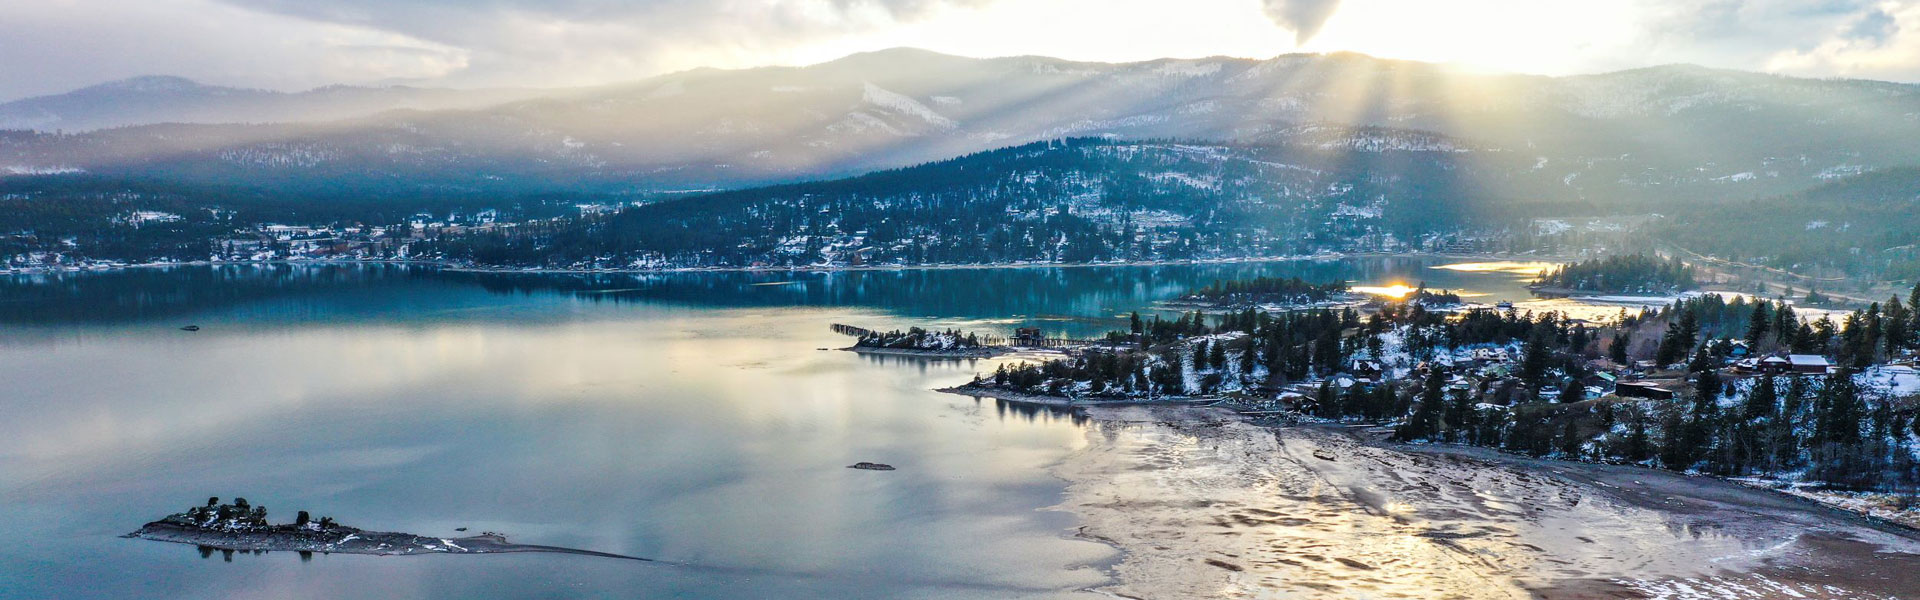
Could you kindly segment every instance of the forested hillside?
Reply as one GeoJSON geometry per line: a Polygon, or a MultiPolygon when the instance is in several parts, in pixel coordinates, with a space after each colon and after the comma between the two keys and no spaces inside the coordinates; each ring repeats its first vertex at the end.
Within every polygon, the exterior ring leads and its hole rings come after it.
{"type": "Polygon", "coordinates": [[[1838,265],[1857,275],[1877,274],[1892,280],[1920,280],[1920,254],[1915,245],[1920,239],[1920,168],[1901,168],[1877,171],[1838,180],[1804,192],[1747,201],[1705,202],[1673,206],[1674,218],[1661,227],[1660,235],[1694,251],[1726,257],[1740,257],[1787,270],[1810,265],[1838,265]]]}
{"type": "Polygon", "coordinates": [[[1409,249],[1475,241],[1474,233],[1524,223],[1530,207],[1484,190],[1483,180],[1503,177],[1498,157],[1484,158],[1453,150],[1394,150],[1354,153],[1313,145],[1238,145],[1074,139],[1004,149],[933,164],[841,180],[728,192],[638,206],[615,215],[442,240],[431,250],[452,259],[483,263],[620,267],[638,265],[715,266],[904,263],[1072,262],[1298,254],[1330,249],[1409,249]]]}

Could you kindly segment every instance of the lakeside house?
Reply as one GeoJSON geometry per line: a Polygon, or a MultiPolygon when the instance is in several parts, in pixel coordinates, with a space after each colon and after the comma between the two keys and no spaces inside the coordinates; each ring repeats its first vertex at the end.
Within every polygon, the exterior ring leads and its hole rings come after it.
{"type": "Polygon", "coordinates": [[[1797,374],[1816,374],[1823,375],[1829,372],[1832,365],[1825,357],[1818,355],[1794,354],[1787,357],[1790,372],[1797,374]]]}
{"type": "Polygon", "coordinates": [[[1674,391],[1661,387],[1655,383],[1643,381],[1634,381],[1630,382],[1617,382],[1614,392],[1616,396],[1627,398],[1641,398],[1659,400],[1671,400],[1677,396],[1674,391]]]}
{"type": "Polygon", "coordinates": [[[1748,358],[1732,361],[1731,366],[1734,373],[1745,375],[1825,375],[1831,371],[1831,362],[1823,356],[1815,355],[1795,354],[1783,356],[1771,356],[1764,358],[1748,358]]]}

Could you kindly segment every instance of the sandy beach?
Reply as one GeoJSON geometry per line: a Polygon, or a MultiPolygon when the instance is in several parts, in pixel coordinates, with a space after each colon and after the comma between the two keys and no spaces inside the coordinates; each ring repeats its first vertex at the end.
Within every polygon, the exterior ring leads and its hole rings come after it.
{"type": "Polygon", "coordinates": [[[1225,411],[1163,407],[1094,407],[1086,447],[1056,468],[1071,483],[1063,508],[1082,517],[1081,536],[1113,545],[1126,553],[1103,592],[1137,598],[1405,597],[1434,598],[1896,598],[1920,596],[1920,534],[1800,499],[1719,480],[1637,468],[1526,459],[1475,448],[1387,445],[1336,427],[1263,428],[1225,411]]]}

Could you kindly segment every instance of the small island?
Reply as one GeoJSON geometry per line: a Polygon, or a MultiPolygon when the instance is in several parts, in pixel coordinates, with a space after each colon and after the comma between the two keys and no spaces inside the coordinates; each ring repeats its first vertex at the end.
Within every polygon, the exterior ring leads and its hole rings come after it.
{"type": "Polygon", "coordinates": [[[294,522],[276,525],[268,522],[266,507],[251,505],[245,498],[235,498],[231,504],[222,504],[217,496],[206,503],[146,524],[139,529],[121,537],[196,545],[207,555],[209,549],[230,552],[294,551],[307,558],[312,552],[374,555],[479,554],[526,552],[562,553],[653,562],[649,559],[602,552],[559,547],[509,543],[502,534],[488,532],[477,536],[442,538],[392,532],[372,532],[338,524],[328,517],[313,520],[307,511],[299,511],[294,522]]]}
{"type": "Polygon", "coordinates": [[[1530,287],[1536,294],[1549,296],[1624,294],[1669,295],[1694,289],[1697,285],[1694,269],[1677,259],[1665,259],[1642,254],[1598,258],[1567,265],[1543,273],[1530,287]]]}
{"type": "Polygon", "coordinates": [[[1465,302],[1461,296],[1451,290],[1444,290],[1436,291],[1430,290],[1423,281],[1418,287],[1400,297],[1388,296],[1383,296],[1371,306],[1375,308],[1380,308],[1390,304],[1397,304],[1404,307],[1417,305],[1427,309],[1439,310],[1457,308],[1465,306],[1465,302]]]}
{"type": "Polygon", "coordinates": [[[853,331],[844,331],[858,336],[855,345],[847,350],[861,353],[931,357],[936,358],[990,358],[1008,352],[1006,340],[992,337],[984,338],[973,333],[955,330],[935,331],[914,327],[904,331],[879,332],[838,325],[837,330],[844,328],[853,331]]]}

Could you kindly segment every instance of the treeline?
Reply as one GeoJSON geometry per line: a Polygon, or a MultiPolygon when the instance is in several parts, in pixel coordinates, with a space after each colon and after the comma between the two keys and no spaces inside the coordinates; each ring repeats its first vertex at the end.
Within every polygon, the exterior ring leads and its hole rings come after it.
{"type": "Polygon", "coordinates": [[[1315,283],[1296,277],[1258,277],[1253,279],[1218,281],[1192,292],[1186,299],[1213,303],[1233,305],[1274,303],[1291,305],[1317,303],[1341,297],[1349,291],[1346,282],[1315,283]]]}
{"type": "Polygon", "coordinates": [[[1272,313],[1250,309],[1211,317],[1197,311],[1169,319],[1132,317],[1129,330],[1110,332],[1107,340],[1126,349],[1093,349],[1066,359],[1035,365],[1003,366],[990,383],[1032,393],[1070,389],[1078,382],[1091,383],[1089,396],[1120,398],[1148,395],[1171,396],[1214,393],[1224,389],[1273,389],[1292,383],[1330,377],[1349,370],[1355,357],[1379,358],[1396,355],[1415,361],[1431,360],[1449,349],[1525,342],[1533,357],[1520,363],[1515,384],[1488,389],[1502,403],[1531,401],[1545,388],[1562,382],[1553,375],[1579,371],[1579,365],[1567,357],[1591,349],[1596,339],[1593,329],[1553,313],[1538,315],[1477,309],[1452,318],[1414,303],[1393,304],[1364,319],[1353,309],[1315,309],[1272,313]]]}
{"type": "Polygon", "coordinates": [[[1707,349],[1714,358],[1724,358],[1734,349],[1730,343],[1706,343],[1742,341],[1752,356],[1786,353],[1832,356],[1838,364],[1858,369],[1920,348],[1920,313],[1911,308],[1920,300],[1920,285],[1916,285],[1904,303],[1898,296],[1848,313],[1838,321],[1826,314],[1810,320],[1802,318],[1791,304],[1775,299],[1736,297],[1730,300],[1718,293],[1680,299],[1660,309],[1622,318],[1621,347],[1615,354],[1625,363],[1634,335],[1644,340],[1630,356],[1650,358],[1660,365],[1672,365],[1691,358],[1696,347],[1707,349]],[[1657,337],[1639,331],[1655,326],[1664,326],[1657,337]]]}
{"type": "Polygon", "coordinates": [[[1913,492],[1920,481],[1912,439],[1920,433],[1920,421],[1911,400],[1864,393],[1850,369],[1829,376],[1761,377],[1736,385],[1709,367],[1691,374],[1680,397],[1671,401],[1614,399],[1566,404],[1535,403],[1504,407],[1483,406],[1474,392],[1446,385],[1447,373],[1435,371],[1409,385],[1357,386],[1342,392],[1323,386],[1320,405],[1323,415],[1386,421],[1381,415],[1407,415],[1396,427],[1396,436],[1404,440],[1432,440],[1494,447],[1535,456],[1623,463],[1734,476],[1797,477],[1842,488],[1913,492]]]}
{"type": "Polygon", "coordinates": [[[984,342],[977,334],[956,330],[932,331],[917,327],[913,327],[905,331],[896,330],[885,332],[873,332],[859,337],[855,347],[924,350],[959,350],[981,348],[984,342]]]}
{"type": "Polygon", "coordinates": [[[1841,319],[1802,320],[1785,303],[1708,295],[1622,317],[1606,327],[1560,317],[1478,309],[1449,316],[1413,303],[1393,303],[1364,318],[1352,310],[1308,310],[1274,314],[1248,310],[1211,317],[1195,312],[1168,319],[1132,317],[1129,329],[1108,335],[1116,348],[1087,351],[1057,362],[1004,366],[974,385],[1088,399],[1227,394],[1263,398],[1291,382],[1320,382],[1299,410],[1326,419],[1391,424],[1400,439],[1452,442],[1495,447],[1536,456],[1625,463],[1718,474],[1793,477],[1850,489],[1911,490],[1920,485],[1915,453],[1920,445],[1920,401],[1861,384],[1859,368],[1914,351],[1920,324],[1908,307],[1919,295],[1863,309],[1841,319]],[[1668,345],[1686,374],[1667,386],[1678,393],[1672,401],[1591,395],[1589,386],[1605,384],[1595,368],[1608,356],[1623,364],[1635,338],[1646,338],[1645,351],[1668,345]],[[1740,379],[1727,369],[1736,340],[1761,351],[1793,351],[1834,356],[1839,369],[1833,374],[1740,379]],[[1489,366],[1464,359],[1469,348],[1496,352],[1511,363],[1489,366]],[[1339,374],[1359,374],[1335,386],[1339,374]]]}
{"type": "Polygon", "coordinates": [[[160,179],[76,174],[0,177],[0,261],[26,253],[57,252],[80,258],[133,262],[205,260],[220,250],[219,241],[269,223],[338,227],[400,225],[419,212],[441,215],[496,209],[503,220],[544,219],[571,213],[587,197],[547,195],[484,198],[462,193],[422,191],[402,197],[370,197],[312,188],[302,193],[273,193],[246,187],[180,183],[160,179]],[[131,216],[140,211],[168,214],[168,219],[137,222],[131,216]]]}
{"type": "Polygon", "coordinates": [[[1535,282],[1537,286],[1589,292],[1620,293],[1624,292],[1661,294],[1692,289],[1696,286],[1694,269],[1677,259],[1663,259],[1642,254],[1609,256],[1566,265],[1542,274],[1535,282]]]}

